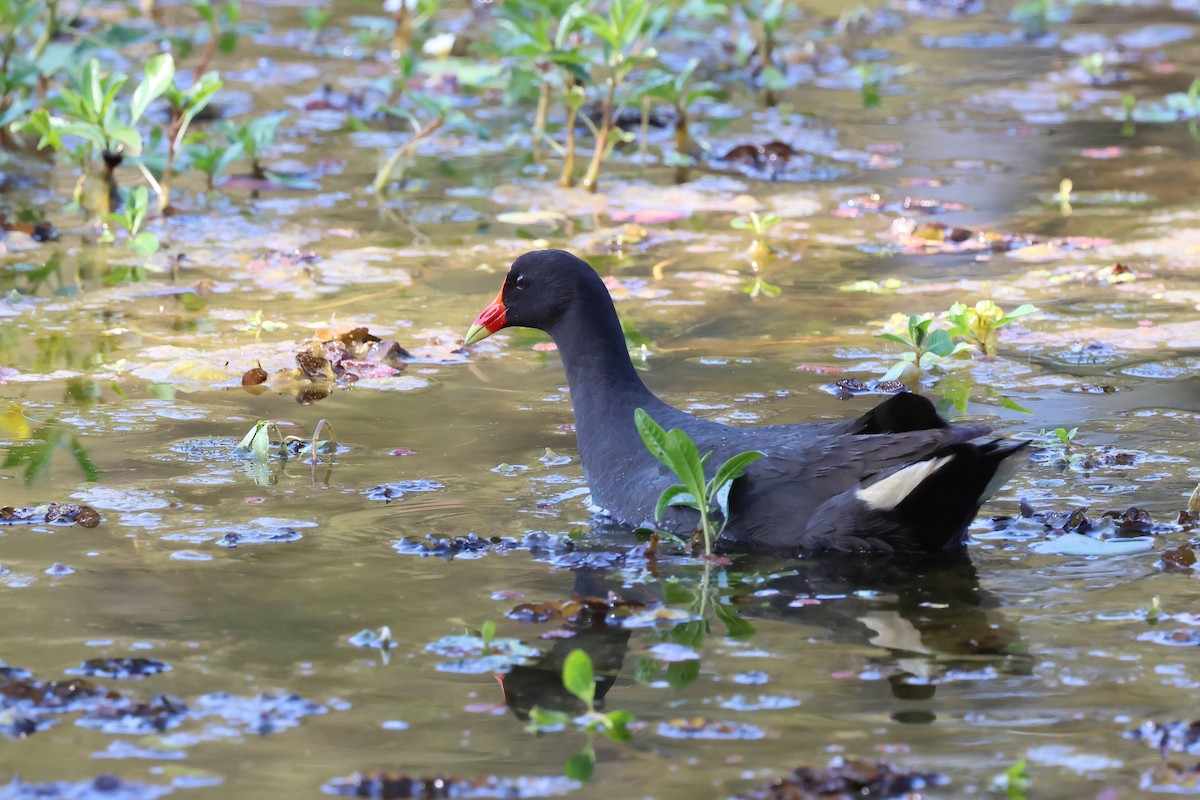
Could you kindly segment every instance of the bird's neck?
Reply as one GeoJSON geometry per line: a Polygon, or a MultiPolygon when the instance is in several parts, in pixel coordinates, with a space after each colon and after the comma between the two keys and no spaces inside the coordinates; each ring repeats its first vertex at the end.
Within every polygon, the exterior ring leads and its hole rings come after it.
{"type": "Polygon", "coordinates": [[[634,410],[640,407],[657,416],[668,407],[646,387],[632,364],[618,318],[611,305],[597,303],[573,318],[567,316],[551,331],[564,365],[574,411],[577,439],[584,468],[591,480],[602,451],[607,458],[631,455],[644,449],[634,423],[634,410]]]}

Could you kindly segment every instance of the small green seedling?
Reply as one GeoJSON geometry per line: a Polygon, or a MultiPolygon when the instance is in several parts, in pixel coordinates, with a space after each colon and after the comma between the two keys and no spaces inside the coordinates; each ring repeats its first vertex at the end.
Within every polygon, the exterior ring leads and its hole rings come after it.
{"type": "Polygon", "coordinates": [[[313,34],[313,43],[316,43],[316,35],[325,29],[325,25],[329,23],[329,18],[333,12],[331,8],[323,8],[319,6],[306,6],[300,10],[300,16],[304,18],[304,23],[313,34]]]}
{"type": "Polygon", "coordinates": [[[1157,625],[1161,618],[1164,612],[1161,603],[1160,596],[1155,595],[1148,606],[1144,611],[1145,617],[1148,624],[1152,626],[1157,625]]]}
{"type": "Polygon", "coordinates": [[[203,133],[189,138],[187,152],[190,165],[201,172],[206,176],[206,186],[208,191],[213,191],[217,180],[231,164],[243,157],[243,148],[240,142],[223,142],[203,133]]]}
{"type": "Polygon", "coordinates": [[[764,280],[759,276],[755,275],[751,282],[742,287],[742,291],[747,294],[754,300],[761,296],[769,296],[776,297],[781,295],[782,291],[781,287],[771,284],[764,280]]]}
{"type": "Polygon", "coordinates": [[[1068,178],[1064,178],[1060,182],[1056,196],[1060,205],[1060,213],[1064,216],[1070,216],[1073,210],[1071,203],[1073,187],[1073,181],[1068,178]]]}
{"type": "Polygon", "coordinates": [[[907,337],[889,333],[875,334],[878,338],[898,344],[907,349],[883,377],[884,381],[899,380],[914,390],[918,389],[924,371],[935,366],[944,359],[968,349],[969,345],[963,342],[955,344],[949,331],[939,328],[931,330],[933,320],[919,315],[910,315],[907,321],[907,337]]]}
{"type": "Polygon", "coordinates": [[[858,76],[860,84],[860,97],[863,108],[877,108],[882,104],[881,93],[881,87],[884,80],[884,72],[878,64],[870,62],[856,64],[853,68],[854,73],[858,76]]]}
{"type": "Polygon", "coordinates": [[[496,632],[496,623],[489,619],[482,624],[479,631],[479,635],[482,642],[482,647],[484,654],[491,651],[492,642],[494,641],[496,632]]]}
{"type": "Polygon", "coordinates": [[[284,111],[276,111],[254,119],[246,123],[225,129],[228,141],[240,145],[241,155],[251,163],[251,174],[254,179],[267,180],[269,171],[262,165],[262,160],[274,142],[278,129],[288,112],[284,111]]]}
{"type": "Polygon", "coordinates": [[[1071,428],[1070,430],[1061,427],[1055,429],[1053,433],[1065,449],[1069,449],[1078,431],[1078,427],[1071,428]]]}
{"type": "MultiPolygon", "coordinates": [[[[110,225],[123,229],[127,234],[126,246],[139,255],[148,257],[159,251],[160,243],[155,235],[141,230],[149,213],[149,192],[146,186],[137,186],[130,190],[122,191],[122,210],[107,215],[104,221],[110,225]]],[[[111,243],[115,241],[115,237],[110,227],[105,229],[100,238],[103,243],[111,243]]]]}
{"type": "MultiPolygon", "coordinates": [[[[170,205],[171,189],[178,159],[192,142],[199,141],[199,136],[188,137],[188,130],[195,117],[208,106],[216,93],[223,85],[218,73],[210,71],[203,74],[186,90],[180,88],[174,80],[174,65],[169,54],[163,54],[160,68],[171,76],[163,95],[169,104],[170,111],[169,120],[166,125],[155,129],[151,140],[164,140],[166,152],[157,171],[158,179],[159,210],[164,213],[170,205]]],[[[148,63],[147,75],[152,67],[148,63]]],[[[211,175],[208,182],[211,189],[211,175]]]]}
{"type": "Polygon", "coordinates": [[[656,522],[661,522],[665,510],[670,506],[682,506],[696,510],[700,516],[700,527],[706,556],[713,555],[713,545],[728,519],[728,498],[733,482],[742,476],[749,465],[764,454],[757,451],[744,452],[731,457],[718,469],[711,480],[705,480],[705,465],[712,453],[701,457],[694,441],[683,430],[675,429],[667,432],[642,409],[638,407],[635,411],[635,425],[647,449],[679,479],[680,483],[668,487],[659,497],[655,511],[656,522]]]}
{"type": "MultiPolygon", "coordinates": [[[[629,742],[633,736],[628,726],[635,719],[630,712],[622,710],[599,712],[595,706],[596,685],[591,657],[581,648],[571,652],[564,661],[562,675],[563,686],[584,704],[586,712],[573,720],[588,735],[588,741],[581,750],[568,758],[565,765],[565,774],[569,779],[584,782],[591,779],[595,762],[594,738],[596,733],[601,733],[610,740],[618,742],[629,742]]],[[[530,711],[530,729],[536,732],[563,727],[573,719],[565,712],[543,709],[536,706],[530,711]]]]}
{"type": "Polygon", "coordinates": [[[1098,83],[1104,78],[1105,74],[1106,60],[1104,52],[1100,51],[1096,51],[1084,56],[1079,59],[1079,66],[1089,77],[1093,83],[1098,83]]]}
{"type": "Polygon", "coordinates": [[[1034,313],[1039,310],[1033,304],[1024,304],[1007,314],[993,300],[980,300],[972,308],[960,303],[955,303],[947,313],[947,319],[951,326],[949,332],[952,337],[959,338],[978,348],[983,355],[995,354],[998,337],[998,330],[1027,315],[1034,313]]]}
{"type": "Polygon", "coordinates": [[[243,324],[234,326],[234,330],[245,331],[254,331],[256,341],[260,339],[263,332],[271,332],[288,328],[288,323],[266,319],[262,309],[258,309],[254,314],[246,317],[243,324]]]}
{"type": "Polygon", "coordinates": [[[1031,784],[1027,769],[1027,762],[1023,757],[1010,767],[1001,777],[1001,784],[1007,800],[1026,800],[1027,794],[1031,784]]]}
{"type": "Polygon", "coordinates": [[[760,215],[752,210],[747,217],[733,219],[730,226],[739,230],[751,230],[757,238],[766,235],[768,231],[782,221],[780,217],[774,214],[760,215]]]}

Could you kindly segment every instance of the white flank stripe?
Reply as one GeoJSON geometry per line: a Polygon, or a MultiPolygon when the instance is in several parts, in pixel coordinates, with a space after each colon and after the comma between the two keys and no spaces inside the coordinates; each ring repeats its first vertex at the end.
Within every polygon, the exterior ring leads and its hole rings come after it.
{"type": "Polygon", "coordinates": [[[945,456],[940,458],[927,460],[910,465],[874,484],[866,488],[857,490],[856,497],[872,510],[881,511],[891,510],[898,505],[924,481],[953,458],[953,456],[945,456]]]}

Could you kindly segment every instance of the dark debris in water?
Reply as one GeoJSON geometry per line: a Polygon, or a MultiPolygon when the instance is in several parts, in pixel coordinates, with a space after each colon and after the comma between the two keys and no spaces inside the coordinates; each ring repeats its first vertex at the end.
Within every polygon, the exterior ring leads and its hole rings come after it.
{"type": "Polygon", "coordinates": [[[7,506],[0,508],[0,523],[12,524],[41,522],[64,525],[76,524],[86,528],[96,528],[101,522],[100,513],[90,506],[65,503],[50,503],[36,506],[20,507],[7,506]]]}
{"type": "Polygon", "coordinates": [[[664,721],[659,723],[657,730],[658,735],[670,738],[682,739],[737,740],[741,741],[762,739],[767,734],[760,728],[751,724],[720,720],[714,720],[703,717],[692,717],[664,721]]]}
{"type": "Polygon", "coordinates": [[[740,800],[856,800],[860,798],[919,798],[921,790],[948,783],[948,777],[935,773],[915,773],[895,767],[885,762],[835,758],[826,768],[818,769],[807,767],[799,767],[790,775],[758,789],[739,796],[740,800]]]}
{"type": "MultiPolygon", "coordinates": [[[[1097,532],[1110,532],[1119,537],[1130,537],[1151,534],[1164,534],[1178,531],[1181,526],[1165,521],[1155,521],[1147,510],[1134,505],[1124,510],[1108,510],[1094,517],[1089,515],[1089,507],[1078,507],[1065,510],[1036,510],[1023,499],[1021,506],[1021,517],[1041,523],[1047,531],[1086,534],[1097,532]]],[[[994,517],[992,522],[996,530],[1005,530],[1013,521],[1012,517],[994,517]]]]}
{"type": "Polygon", "coordinates": [[[518,621],[535,623],[550,622],[566,623],[583,627],[595,627],[618,623],[647,607],[644,603],[626,600],[611,592],[605,597],[590,597],[579,595],[565,601],[538,601],[525,603],[515,606],[506,616],[518,621]]]}
{"type": "Polygon", "coordinates": [[[330,710],[327,706],[310,701],[295,693],[264,692],[250,697],[243,697],[224,692],[218,692],[201,696],[195,700],[194,716],[221,716],[228,725],[238,728],[248,734],[266,735],[299,726],[299,720],[306,716],[324,714],[330,710]]]}
{"type": "Polygon", "coordinates": [[[334,385],[350,386],[365,378],[385,378],[402,373],[414,356],[396,341],[381,339],[363,326],[338,335],[330,331],[327,339],[317,339],[304,343],[295,356],[296,367],[277,371],[272,377],[259,364],[247,370],[242,377],[242,385],[255,394],[265,391],[268,383],[276,390],[294,392],[300,404],[310,404],[326,397],[334,385]]]}
{"type": "Polygon", "coordinates": [[[114,775],[100,775],[93,779],[79,782],[62,781],[43,783],[31,783],[15,778],[5,786],[0,786],[0,797],[4,800],[151,800],[165,796],[173,791],[174,787],[123,781],[114,775]]]}
{"type": "Polygon", "coordinates": [[[413,480],[403,481],[381,484],[362,491],[364,495],[373,500],[379,500],[389,503],[402,500],[408,493],[422,493],[433,492],[443,488],[442,484],[432,480],[424,479],[417,479],[413,480]]]}
{"type": "Polygon", "coordinates": [[[304,538],[302,534],[294,528],[285,526],[255,530],[248,530],[237,532],[228,532],[215,543],[219,546],[230,548],[235,548],[241,545],[269,543],[289,543],[304,538]]]}
{"type": "Polygon", "coordinates": [[[124,679],[138,679],[171,670],[170,664],[154,659],[137,657],[115,658],[100,657],[87,660],[78,667],[66,673],[94,677],[124,679]]]}
{"type": "Polygon", "coordinates": [[[864,381],[854,378],[846,378],[824,386],[820,388],[833,395],[838,399],[845,400],[861,394],[895,394],[908,391],[908,387],[900,381],[891,380],[885,381],[872,380],[864,381]]]}
{"type": "Polygon", "coordinates": [[[165,694],[156,694],[148,701],[140,701],[111,692],[112,699],[106,699],[93,706],[77,722],[80,726],[92,728],[111,734],[135,734],[144,735],[163,732],[180,724],[189,712],[188,706],[181,699],[165,694]]]}
{"type": "Polygon", "coordinates": [[[474,559],[493,553],[502,554],[518,551],[528,551],[539,557],[562,557],[574,553],[576,546],[575,541],[566,536],[541,532],[530,532],[521,537],[482,537],[473,533],[461,536],[447,537],[428,535],[424,537],[410,537],[393,542],[393,549],[402,554],[444,558],[448,560],[455,558],[474,559]]]}
{"type": "Polygon", "coordinates": [[[15,232],[27,234],[33,241],[38,242],[56,241],[60,236],[52,223],[45,221],[30,222],[24,221],[9,221],[6,216],[0,214],[0,229],[6,232],[15,232]]]}
{"type": "MultiPolygon", "coordinates": [[[[175,728],[186,721],[216,716],[224,720],[222,736],[249,734],[265,735],[297,726],[303,717],[345,707],[341,701],[331,701],[326,705],[313,702],[293,693],[269,692],[243,697],[221,692],[202,695],[190,706],[179,698],[160,693],[144,701],[96,685],[82,678],[65,681],[38,681],[26,669],[0,665],[0,733],[22,739],[59,721],[57,715],[81,712],[77,725],[109,734],[151,735],[175,728]]],[[[166,664],[148,659],[94,659],[83,666],[94,665],[96,673],[112,677],[129,677],[115,674],[119,668],[131,674],[138,670],[147,675],[167,668],[166,664]]],[[[0,789],[0,798],[8,799],[0,789]]]]}
{"type": "Polygon", "coordinates": [[[562,776],[521,776],[514,778],[491,776],[479,779],[444,777],[413,777],[401,774],[390,774],[377,772],[333,779],[323,786],[323,791],[329,794],[378,800],[438,800],[442,798],[504,798],[508,800],[519,800],[523,798],[562,796],[580,785],[562,776]]]}
{"type": "Polygon", "coordinates": [[[1165,755],[1169,753],[1181,753],[1200,756],[1200,720],[1184,721],[1160,722],[1147,721],[1138,727],[1126,733],[1127,738],[1141,741],[1165,755]]]}
{"type": "Polygon", "coordinates": [[[868,213],[878,213],[897,214],[902,213],[931,215],[965,210],[965,206],[960,203],[908,196],[899,201],[887,201],[878,193],[856,197],[844,202],[835,212],[835,216],[842,218],[856,218],[868,213]]]}

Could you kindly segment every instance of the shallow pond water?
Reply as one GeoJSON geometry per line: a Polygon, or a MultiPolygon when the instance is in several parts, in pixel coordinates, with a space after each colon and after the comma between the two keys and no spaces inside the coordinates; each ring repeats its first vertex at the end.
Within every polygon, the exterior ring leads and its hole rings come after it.
{"type": "MultiPolygon", "coordinates": [[[[994,779],[1023,758],[1038,798],[1133,797],[1154,789],[1197,791],[1194,774],[1174,774],[1158,750],[1129,731],[1192,718],[1200,679],[1191,526],[1176,523],[1200,477],[1200,145],[1185,121],[1126,124],[1120,95],[1129,92],[1150,117],[1157,97],[1184,90],[1199,67],[1197,7],[1186,2],[1072,6],[1067,20],[1030,39],[1008,18],[1008,9],[897,1],[865,11],[853,35],[828,33],[840,7],[804,4],[779,34],[792,63],[779,108],[764,111],[745,90],[700,107],[697,131],[720,154],[742,143],[788,142],[799,154],[773,174],[713,161],[676,183],[676,169],[659,164],[668,132],[654,131],[645,164],[635,148],[616,153],[598,196],[553,185],[558,162],[531,163],[525,112],[470,98],[460,102],[493,132],[486,143],[452,131],[423,142],[400,190],[382,200],[364,192],[387,148],[406,133],[343,130],[345,113],[305,105],[328,81],[336,93],[351,90],[387,69],[357,50],[348,18],[377,8],[341,1],[317,53],[302,49],[299,12],[276,4],[247,4],[246,17],[267,23],[217,63],[226,75],[230,112],[291,108],[275,151],[276,162],[313,174],[319,189],[203,197],[199,181],[181,180],[180,214],[151,226],[168,249],[182,255],[174,277],[110,286],[111,251],[86,242],[76,217],[63,211],[74,178],[29,160],[9,160],[6,208],[45,207],[62,232],[56,243],[8,233],[0,263],[0,507],[62,502],[93,507],[97,526],[0,519],[0,781],[69,782],[51,796],[178,796],[255,798],[315,795],[371,771],[522,782],[489,790],[539,796],[728,797],[837,756],[877,759],[950,781],[928,793],[947,797],[988,794],[994,779]],[[508,264],[537,241],[581,253],[609,280],[648,385],[669,402],[736,425],[855,416],[880,399],[878,394],[839,399],[831,383],[878,379],[897,356],[875,336],[893,315],[993,299],[1006,309],[1034,302],[1040,310],[1001,331],[999,355],[952,365],[930,390],[969,390],[971,415],[1007,435],[1037,438],[1046,447],[984,508],[965,559],[944,565],[868,559],[738,560],[724,569],[677,556],[646,556],[646,543],[591,517],[558,357],[541,336],[510,330],[463,351],[461,334],[494,293],[508,264]],[[541,735],[526,730],[530,706],[569,708],[557,671],[567,650],[592,654],[608,709],[626,709],[637,719],[628,745],[599,740],[590,783],[561,777],[586,737],[571,729],[541,735]],[[280,376],[303,341],[363,326],[411,355],[394,375],[366,375],[319,398],[280,376]],[[327,419],[342,447],[313,465],[305,456],[259,464],[233,452],[257,419],[277,420],[305,439],[327,419]],[[729,226],[751,210],[780,215],[763,275],[781,293],[750,298],[751,235],[729,226]],[[879,108],[864,108],[852,64],[878,61],[886,79],[879,108]],[[1092,78],[1077,65],[1095,51],[1123,75],[1092,78]],[[479,639],[460,637],[492,620],[498,635],[486,660],[479,639]],[[272,376],[263,392],[241,387],[257,362],[272,376]],[[393,646],[384,654],[370,633],[390,628],[393,646]],[[1066,447],[1044,433],[1078,427],[1066,447]],[[1069,210],[1058,197],[1061,179],[1073,180],[1069,210]]],[[[0,798],[33,796],[25,783],[0,784],[0,798]]],[[[1184,771],[1194,769],[1197,753],[1169,754],[1184,771]]],[[[459,31],[468,15],[453,7],[442,14],[459,31]]]]}

